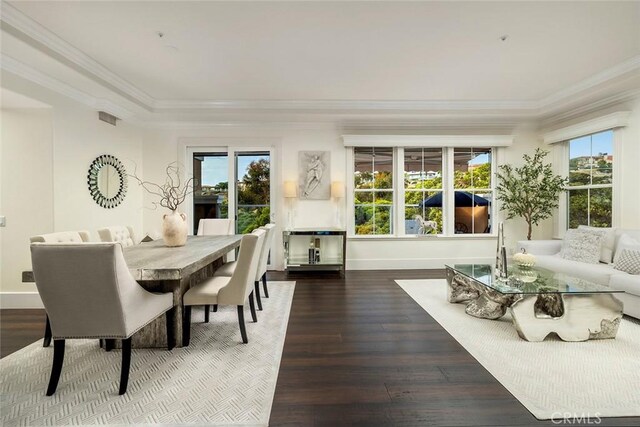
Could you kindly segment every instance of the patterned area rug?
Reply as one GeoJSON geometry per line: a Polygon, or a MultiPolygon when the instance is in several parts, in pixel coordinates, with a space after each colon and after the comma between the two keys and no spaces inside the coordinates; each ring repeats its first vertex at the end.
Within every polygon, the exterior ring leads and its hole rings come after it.
{"type": "Polygon", "coordinates": [[[616,339],[594,340],[583,342],[566,342],[549,337],[543,342],[530,342],[520,339],[511,321],[509,313],[499,320],[487,320],[475,318],[466,314],[464,304],[450,304],[446,299],[446,280],[395,280],[401,287],[442,326],[538,419],[562,420],[565,414],[570,414],[570,419],[589,417],[593,421],[601,417],[640,416],[640,323],[625,317],[621,323],[616,339]]]}
{"type": "Polygon", "coordinates": [[[269,282],[270,299],[263,299],[263,311],[258,311],[258,323],[252,323],[248,307],[245,314],[249,344],[241,344],[236,307],[220,307],[217,313],[211,313],[210,323],[204,324],[204,310],[193,309],[191,346],[170,351],[134,349],[127,394],[119,397],[118,390],[121,354],[117,349],[108,353],[98,348],[98,340],[68,340],[63,370],[56,394],[50,398],[45,396],[52,361],[53,347],[43,348],[40,340],[0,361],[0,422],[3,426],[20,425],[155,424],[268,425],[295,285],[295,282],[269,282]]]}

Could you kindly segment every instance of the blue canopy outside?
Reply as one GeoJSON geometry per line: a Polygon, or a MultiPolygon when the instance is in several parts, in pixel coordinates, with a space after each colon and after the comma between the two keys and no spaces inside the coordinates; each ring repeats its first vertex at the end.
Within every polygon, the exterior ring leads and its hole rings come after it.
{"type": "MultiPolygon", "coordinates": [[[[489,200],[465,191],[455,191],[454,201],[455,207],[489,206],[490,202],[489,200]]],[[[424,200],[420,203],[420,207],[442,207],[442,201],[443,193],[439,191],[438,193],[424,200]]]]}

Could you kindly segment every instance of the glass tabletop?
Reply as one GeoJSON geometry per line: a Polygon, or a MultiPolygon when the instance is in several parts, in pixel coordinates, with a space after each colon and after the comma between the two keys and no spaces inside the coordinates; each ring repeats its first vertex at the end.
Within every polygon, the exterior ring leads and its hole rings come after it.
{"type": "Polygon", "coordinates": [[[559,293],[575,294],[586,293],[618,293],[623,291],[613,289],[561,273],[557,273],[540,267],[523,268],[513,265],[508,267],[507,279],[497,279],[492,265],[486,264],[454,264],[447,267],[485,286],[504,294],[526,294],[559,293]]]}

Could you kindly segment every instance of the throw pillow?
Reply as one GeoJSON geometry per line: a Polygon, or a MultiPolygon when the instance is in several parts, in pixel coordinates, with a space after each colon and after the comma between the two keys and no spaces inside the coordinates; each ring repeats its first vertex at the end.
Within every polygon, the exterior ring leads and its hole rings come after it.
{"type": "Polygon", "coordinates": [[[592,227],[583,225],[579,225],[577,229],[586,230],[590,230],[605,233],[605,237],[601,249],[600,258],[600,262],[610,264],[613,259],[613,255],[615,247],[615,240],[616,236],[615,229],[608,227],[609,228],[592,227]]]}
{"type": "Polygon", "coordinates": [[[605,233],[582,229],[571,229],[566,232],[563,242],[561,252],[561,258],[587,263],[594,264],[599,263],[602,243],[605,237],[605,233]]]}
{"type": "Polygon", "coordinates": [[[634,275],[640,275],[640,250],[622,249],[621,253],[617,261],[614,265],[615,269],[634,275]]]}
{"type": "Polygon", "coordinates": [[[619,257],[624,249],[640,250],[640,242],[639,242],[626,234],[622,234],[618,240],[614,256],[614,261],[613,259],[614,264],[618,262],[619,257]]]}

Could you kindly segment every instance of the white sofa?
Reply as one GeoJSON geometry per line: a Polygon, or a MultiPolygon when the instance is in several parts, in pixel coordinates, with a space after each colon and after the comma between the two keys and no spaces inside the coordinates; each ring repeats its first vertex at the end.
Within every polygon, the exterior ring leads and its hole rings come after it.
{"type": "MultiPolygon", "coordinates": [[[[600,263],[596,264],[590,264],[561,258],[560,253],[563,240],[537,240],[527,241],[518,241],[518,248],[536,256],[536,265],[545,269],[583,279],[602,285],[626,292],[615,295],[624,303],[624,314],[640,319],[640,275],[631,275],[613,268],[613,264],[600,263]]],[[[626,234],[640,242],[640,230],[615,229],[615,238],[614,251],[617,246],[620,236],[626,234]]]]}

